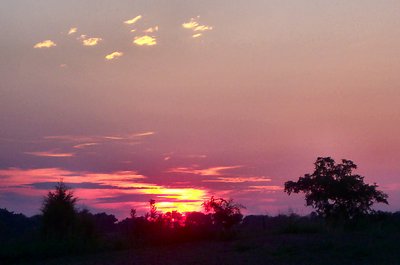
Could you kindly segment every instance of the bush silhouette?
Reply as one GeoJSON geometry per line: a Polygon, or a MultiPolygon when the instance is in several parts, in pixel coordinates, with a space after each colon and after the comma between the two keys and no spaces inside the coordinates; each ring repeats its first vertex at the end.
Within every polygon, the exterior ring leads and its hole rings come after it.
{"type": "Polygon", "coordinates": [[[352,170],[358,168],[352,161],[343,159],[342,163],[336,164],[332,158],[328,157],[319,157],[315,163],[315,171],[311,174],[306,174],[296,182],[290,181],[286,181],[284,191],[289,194],[301,192],[305,194],[306,205],[315,208],[318,214],[326,218],[342,218],[346,220],[351,219],[357,216],[369,213],[373,211],[371,207],[375,202],[388,204],[387,195],[381,191],[377,190],[378,186],[374,183],[373,185],[365,184],[362,176],[353,174],[352,170]]]}

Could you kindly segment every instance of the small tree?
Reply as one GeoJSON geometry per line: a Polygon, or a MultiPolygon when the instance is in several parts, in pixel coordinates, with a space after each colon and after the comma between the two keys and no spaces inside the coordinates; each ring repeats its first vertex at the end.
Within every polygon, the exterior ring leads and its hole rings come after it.
{"type": "Polygon", "coordinates": [[[315,171],[311,174],[305,174],[304,177],[300,177],[297,182],[291,181],[286,181],[284,191],[289,194],[303,192],[305,195],[306,205],[315,208],[318,214],[326,218],[336,218],[341,217],[345,219],[351,219],[358,215],[366,214],[372,212],[371,206],[376,202],[388,204],[388,195],[378,190],[376,183],[370,185],[364,183],[364,177],[351,173],[357,166],[352,161],[343,159],[341,164],[336,164],[331,157],[318,157],[315,163],[315,171]]]}
{"type": "Polygon", "coordinates": [[[232,199],[228,200],[221,198],[216,199],[213,195],[209,200],[204,201],[203,206],[207,213],[212,213],[212,217],[213,223],[224,228],[225,230],[229,230],[234,225],[240,223],[243,217],[240,210],[246,208],[239,204],[234,203],[232,199]]]}
{"type": "Polygon", "coordinates": [[[157,202],[153,199],[150,199],[149,202],[149,213],[146,214],[146,219],[149,221],[155,221],[160,219],[161,215],[157,210],[156,203],[157,202]]]}
{"type": "Polygon", "coordinates": [[[72,232],[75,223],[77,212],[75,206],[77,199],[65,184],[61,180],[55,187],[55,191],[49,191],[47,195],[44,199],[43,204],[41,210],[43,217],[43,230],[46,235],[51,235],[57,237],[64,237],[72,232]]]}

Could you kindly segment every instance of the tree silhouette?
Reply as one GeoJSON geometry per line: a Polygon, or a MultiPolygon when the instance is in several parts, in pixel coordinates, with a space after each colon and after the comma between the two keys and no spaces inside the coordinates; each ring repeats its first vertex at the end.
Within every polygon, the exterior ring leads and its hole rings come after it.
{"type": "Polygon", "coordinates": [[[350,160],[343,159],[342,163],[336,164],[332,158],[328,157],[318,157],[315,163],[315,171],[311,174],[306,174],[296,182],[290,181],[286,181],[284,191],[289,194],[301,192],[305,194],[306,205],[315,208],[318,214],[326,218],[336,218],[340,217],[346,219],[351,219],[356,216],[372,212],[371,206],[376,202],[388,204],[388,195],[378,190],[376,183],[370,185],[364,183],[364,177],[352,173],[353,169],[358,167],[350,160]]]}
{"type": "Polygon", "coordinates": [[[243,217],[241,213],[241,209],[246,208],[239,204],[234,203],[233,200],[226,200],[222,198],[216,198],[215,199],[213,195],[209,200],[204,201],[203,206],[207,213],[212,213],[212,217],[213,223],[224,228],[224,229],[228,230],[234,225],[240,223],[243,217]]]}
{"type": "Polygon", "coordinates": [[[146,215],[146,219],[149,221],[156,221],[160,219],[161,215],[157,210],[156,203],[157,202],[153,199],[150,199],[149,202],[149,211],[146,215]]]}
{"type": "Polygon", "coordinates": [[[49,191],[47,195],[44,199],[43,204],[41,210],[43,217],[43,230],[46,235],[51,236],[60,237],[64,237],[71,234],[73,230],[74,224],[76,219],[77,213],[75,206],[77,199],[65,184],[61,180],[55,187],[55,191],[49,191]]]}

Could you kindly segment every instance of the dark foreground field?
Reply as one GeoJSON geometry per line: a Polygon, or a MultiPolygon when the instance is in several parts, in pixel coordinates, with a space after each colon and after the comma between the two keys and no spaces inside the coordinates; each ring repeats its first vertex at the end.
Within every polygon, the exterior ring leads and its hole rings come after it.
{"type": "Polygon", "coordinates": [[[395,233],[390,234],[377,232],[371,233],[365,232],[338,233],[338,232],[287,234],[273,234],[266,232],[259,232],[255,234],[240,234],[237,239],[228,241],[209,241],[186,243],[164,246],[138,248],[134,249],[96,254],[77,257],[67,257],[29,264],[58,265],[68,264],[77,265],[107,265],[160,264],[166,265],[173,264],[205,264],[209,265],[218,264],[308,264],[400,264],[400,235],[395,233]]]}

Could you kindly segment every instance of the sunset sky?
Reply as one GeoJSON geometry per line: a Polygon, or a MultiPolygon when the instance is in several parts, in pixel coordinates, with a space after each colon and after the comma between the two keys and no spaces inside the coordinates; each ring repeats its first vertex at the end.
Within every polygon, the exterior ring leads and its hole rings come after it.
{"type": "Polygon", "coordinates": [[[106,211],[122,218],[128,216],[131,208],[136,208],[140,214],[146,212],[149,199],[155,199],[160,210],[176,209],[183,211],[201,210],[201,202],[212,195],[231,198],[247,207],[245,214],[269,214],[286,213],[290,209],[300,214],[308,213],[302,195],[288,196],[283,191],[283,183],[311,172],[317,156],[330,156],[338,162],[343,158],[353,160],[359,167],[356,172],[364,176],[367,183],[376,182],[383,191],[389,194],[389,205],[377,206],[381,210],[399,211],[400,205],[400,0],[314,0],[134,1],[98,1],[5,0],[0,3],[0,207],[30,215],[39,213],[43,196],[61,179],[71,187],[79,198],[78,205],[94,212],[106,211]]]}

